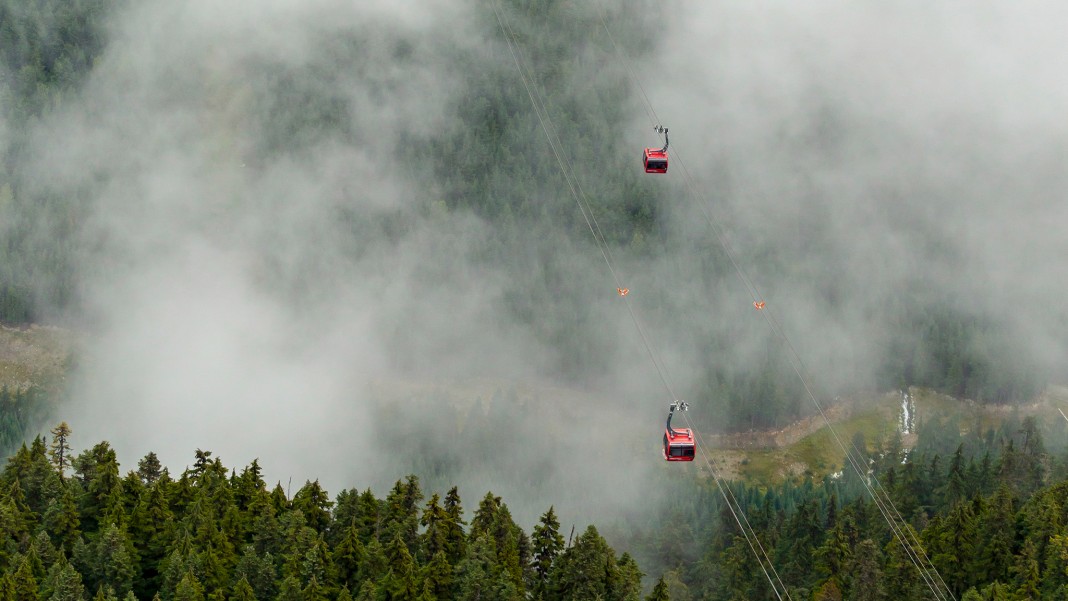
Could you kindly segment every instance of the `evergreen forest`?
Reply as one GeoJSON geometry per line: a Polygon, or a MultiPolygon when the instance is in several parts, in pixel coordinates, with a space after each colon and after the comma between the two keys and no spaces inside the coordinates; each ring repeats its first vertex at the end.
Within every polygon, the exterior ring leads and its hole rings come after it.
{"type": "Polygon", "coordinates": [[[922,426],[916,447],[905,450],[900,434],[869,443],[860,436],[851,441],[870,474],[846,472],[817,481],[807,478],[766,487],[724,481],[786,589],[774,592],[713,481],[666,471],[654,483],[671,499],[663,510],[568,532],[550,506],[529,533],[515,523],[506,503],[490,491],[467,513],[455,486],[444,494],[424,492],[414,474],[398,481],[383,499],[370,490],[345,489],[333,497],[314,480],[291,494],[279,483],[269,488],[257,460],[239,471],[227,467],[209,451],[195,450],[192,464],[174,478],[152,452],[124,475],[107,441],[75,455],[67,442],[72,431],[65,422],[52,429],[51,444],[39,436],[10,456],[1,476],[0,592],[7,599],[318,599],[703,599],[712,600],[775,599],[778,593],[797,599],[919,600],[935,597],[897,536],[915,537],[943,582],[937,593],[964,600],[1068,599],[1068,455],[1049,453],[1034,417],[1006,420],[1001,426],[959,437],[955,419],[943,416],[922,426]],[[909,531],[891,529],[862,481],[877,481],[909,531]],[[618,555],[606,538],[629,550],[618,555]]]}
{"type": "MultiPolygon", "coordinates": [[[[957,105],[925,116],[918,139],[907,138],[891,100],[862,114],[850,100],[880,68],[831,81],[800,68],[768,75],[758,57],[736,68],[770,87],[733,97],[724,82],[693,77],[693,90],[657,89],[688,19],[653,1],[471,0],[381,8],[327,0],[260,7],[114,0],[0,0],[0,327],[16,332],[44,324],[87,333],[59,376],[42,382],[17,375],[0,387],[0,601],[365,601],[436,600],[715,601],[1068,600],[1068,431],[1030,411],[1064,383],[1068,312],[1049,292],[1063,285],[1062,265],[1026,261],[1065,239],[1046,206],[1063,184],[1063,137],[1050,147],[1037,127],[1006,134],[1027,110],[989,123],[957,105]],[[110,441],[74,450],[68,413],[97,411],[86,402],[115,403],[104,429],[126,430],[156,388],[125,384],[158,374],[140,365],[110,372],[101,356],[216,359],[216,324],[232,325],[235,353],[257,368],[230,374],[164,373],[167,401],[200,379],[251,424],[277,408],[251,409],[287,376],[305,386],[287,401],[304,404],[357,385],[376,369],[414,381],[494,369],[574,391],[635,391],[612,409],[630,413],[674,377],[700,432],[728,434],[778,430],[824,411],[808,403],[920,387],[996,411],[996,420],[925,414],[914,433],[854,439],[842,464],[868,467],[755,482],[719,478],[705,460],[653,471],[642,510],[607,514],[596,524],[573,524],[548,497],[538,521],[526,530],[494,492],[462,501],[458,481],[478,476],[552,495],[553,459],[619,462],[617,448],[587,449],[556,428],[587,407],[525,404],[504,397],[465,403],[364,401],[369,428],[384,438],[411,441],[391,490],[270,485],[258,460],[240,469],[199,447],[180,474],[150,451],[126,474],[110,441]],[[687,123],[671,122],[672,143],[695,154],[695,181],[675,162],[668,177],[645,175],[637,151],[660,142],[641,119],[648,93],[670,107],[694,95],[682,118],[719,123],[725,141],[688,134],[687,123]],[[771,142],[728,145],[753,114],[730,115],[731,97],[759,112],[790,106],[759,129],[771,142]],[[960,162],[931,165],[916,158],[946,146],[960,162]],[[207,339],[183,339],[158,323],[197,333],[197,320],[209,322],[207,339]],[[1055,233],[1007,219],[1018,207],[1055,233]],[[560,454],[531,457],[533,437],[560,454]],[[744,296],[758,285],[769,311],[744,296]],[[211,277],[240,273],[232,289],[211,277]],[[989,249],[988,265],[968,251],[989,249]]],[[[685,52],[710,64],[748,58],[723,50],[745,28],[725,18],[719,36],[685,52]]],[[[638,457],[646,444],[613,440],[638,457]]],[[[617,422],[582,415],[606,431],[617,422]]]]}

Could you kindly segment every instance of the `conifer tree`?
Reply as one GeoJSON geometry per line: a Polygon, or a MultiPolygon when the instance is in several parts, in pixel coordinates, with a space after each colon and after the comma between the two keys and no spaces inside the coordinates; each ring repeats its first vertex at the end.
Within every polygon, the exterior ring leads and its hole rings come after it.
{"type": "Polygon", "coordinates": [[[1043,572],[1043,587],[1046,598],[1052,598],[1068,584],[1068,536],[1061,534],[1051,536],[1045,552],[1045,568],[1043,572]]]}
{"type": "Polygon", "coordinates": [[[355,526],[349,525],[345,535],[333,550],[333,563],[337,570],[339,582],[343,585],[358,590],[361,581],[359,577],[361,567],[366,559],[366,550],[361,542],[355,526]]]}
{"type": "Polygon", "coordinates": [[[981,527],[986,534],[979,554],[980,562],[980,572],[986,582],[1008,582],[1010,578],[1010,569],[1013,563],[1013,548],[1016,536],[1015,515],[1011,493],[1007,486],[1001,486],[990,501],[983,516],[981,527]]]}
{"type": "Polygon", "coordinates": [[[333,505],[326,491],[320,486],[319,480],[308,482],[297,492],[292,501],[292,508],[300,510],[303,514],[307,525],[319,533],[326,532],[330,522],[330,509],[333,505]]]}
{"type": "Polygon", "coordinates": [[[304,561],[307,553],[315,544],[318,538],[317,532],[306,526],[303,514],[300,510],[294,509],[283,514],[280,519],[280,524],[284,532],[282,555],[284,576],[296,576],[299,580],[302,574],[304,561]]]}
{"type": "Polygon", "coordinates": [[[471,524],[470,537],[477,538],[480,534],[492,532],[492,527],[496,519],[497,512],[500,506],[501,498],[495,496],[492,492],[488,492],[480,503],[473,517],[471,524]]]}
{"type": "Polygon", "coordinates": [[[83,452],[71,462],[85,487],[86,493],[82,498],[81,521],[83,532],[95,533],[106,509],[117,510],[115,500],[112,494],[116,489],[120,489],[119,467],[116,454],[106,440],[83,452]]]}
{"type": "Polygon", "coordinates": [[[174,601],[205,601],[203,589],[198,578],[194,575],[192,571],[188,571],[182,578],[175,590],[174,597],[174,601]]]}
{"type": "Polygon", "coordinates": [[[453,486],[448,492],[445,499],[444,508],[447,519],[444,524],[446,535],[446,555],[450,564],[455,565],[465,556],[466,537],[464,529],[465,522],[462,518],[463,511],[457,487],[453,486]]]}
{"type": "Polygon", "coordinates": [[[419,516],[418,505],[423,497],[417,477],[410,474],[405,481],[398,481],[388,496],[385,503],[386,513],[384,523],[390,541],[395,535],[400,535],[406,546],[410,548],[418,548],[418,536],[419,516]]]}
{"type": "Polygon", "coordinates": [[[664,580],[664,576],[660,576],[650,595],[646,597],[646,601],[670,601],[670,597],[668,591],[668,587],[664,580]]]}
{"type": "Polygon", "coordinates": [[[331,546],[335,546],[345,534],[348,528],[355,525],[357,514],[357,504],[359,497],[359,492],[353,488],[341,490],[335,498],[331,521],[327,535],[327,540],[331,546]]]}
{"type": "Polygon", "coordinates": [[[200,577],[205,596],[209,598],[213,596],[224,595],[230,584],[232,576],[230,566],[235,563],[234,558],[220,556],[212,543],[207,543],[198,555],[198,562],[201,566],[200,577]]]}
{"type": "Polygon", "coordinates": [[[389,564],[389,569],[379,585],[379,597],[384,601],[415,601],[421,589],[417,582],[413,560],[407,548],[402,539],[402,535],[398,532],[396,536],[386,549],[386,553],[389,564]]]}
{"type": "Polygon", "coordinates": [[[110,586],[100,585],[97,589],[97,591],[92,601],[118,601],[118,597],[116,596],[115,592],[110,586]]]}
{"type": "Polygon", "coordinates": [[[841,590],[845,567],[851,559],[850,546],[843,527],[843,523],[839,520],[828,533],[822,545],[815,552],[815,569],[827,581],[834,581],[836,589],[841,590]]]}
{"type": "Polygon", "coordinates": [[[576,539],[574,546],[566,550],[558,559],[552,570],[550,586],[553,594],[561,599],[570,600],[607,598],[610,592],[618,587],[619,576],[617,563],[612,551],[594,526],[590,525],[583,534],[576,539]]]}
{"type": "MultiPolygon", "coordinates": [[[[360,567],[358,577],[361,582],[370,581],[373,583],[384,577],[388,569],[388,562],[382,545],[376,540],[372,540],[370,544],[366,546],[366,556],[360,567]]],[[[361,593],[363,586],[361,583],[361,593]]]]}
{"type": "Polygon", "coordinates": [[[849,582],[849,592],[846,597],[847,601],[878,601],[883,598],[880,569],[881,555],[877,545],[870,539],[865,539],[857,545],[851,564],[851,578],[849,582]]]}
{"type": "Polygon", "coordinates": [[[13,580],[15,601],[39,601],[38,583],[33,573],[29,560],[23,560],[14,574],[13,580]]]}
{"type": "Polygon", "coordinates": [[[618,562],[619,580],[619,585],[618,590],[614,591],[613,597],[621,601],[640,601],[642,588],[641,583],[642,574],[637,563],[630,554],[625,552],[620,558],[618,562]]]}
{"type": "Polygon", "coordinates": [[[958,596],[979,578],[974,568],[980,545],[976,521],[969,503],[958,503],[944,519],[936,517],[924,532],[924,540],[933,564],[944,577],[953,594],[958,596]]]}
{"type": "Polygon", "coordinates": [[[82,581],[82,576],[73,566],[68,563],[64,562],[61,564],[56,564],[59,566],[51,587],[52,592],[48,601],[84,601],[85,591],[82,581]]]}
{"type": "Polygon", "coordinates": [[[358,594],[355,598],[355,601],[377,601],[375,584],[370,580],[366,580],[362,584],[358,594]]]}
{"type": "Polygon", "coordinates": [[[31,540],[30,545],[24,557],[29,566],[30,572],[38,583],[42,582],[47,575],[46,562],[50,564],[54,562],[58,556],[56,551],[49,538],[46,532],[42,530],[31,540]]]}
{"type": "Polygon", "coordinates": [[[432,594],[435,599],[451,599],[453,594],[454,572],[453,567],[449,564],[444,551],[438,551],[423,569],[422,577],[425,590],[432,594]]]}
{"type": "Polygon", "coordinates": [[[1038,560],[1038,552],[1033,542],[1029,538],[1024,544],[1020,554],[1016,559],[1016,564],[1013,569],[1015,577],[1017,596],[1021,599],[1037,599],[1041,598],[1039,565],[1038,560]]]}
{"type": "Polygon", "coordinates": [[[447,537],[446,524],[448,517],[444,509],[440,504],[440,497],[435,492],[427,504],[420,519],[420,525],[424,527],[424,531],[420,538],[421,540],[419,558],[430,558],[440,551],[445,551],[447,547],[447,537]]]}
{"type": "Polygon", "coordinates": [[[329,583],[336,581],[337,575],[331,551],[325,541],[325,536],[321,533],[319,537],[305,553],[301,568],[301,579],[306,582],[314,577],[329,590],[329,583]]]}
{"type": "Polygon", "coordinates": [[[75,542],[79,538],[80,532],[79,526],[81,522],[77,502],[71,484],[65,483],[58,499],[51,499],[43,517],[43,523],[45,530],[50,536],[55,537],[56,542],[66,553],[71,553],[75,542]]]}
{"type": "Polygon", "coordinates": [[[456,576],[456,586],[459,599],[476,599],[509,600],[520,598],[508,577],[497,564],[495,544],[489,533],[484,532],[468,543],[466,556],[457,567],[456,576]]]}
{"type": "Polygon", "coordinates": [[[144,599],[160,588],[160,566],[172,541],[175,529],[174,516],[165,495],[165,487],[161,480],[156,480],[153,484],[143,491],[137,504],[130,515],[130,537],[140,561],[141,572],[135,576],[134,590],[138,597],[144,599]]]}
{"type": "MultiPolygon", "coordinates": [[[[883,589],[889,599],[911,599],[916,597],[921,589],[918,573],[910,558],[897,535],[894,535],[884,548],[884,552],[886,559],[886,565],[883,575],[883,589]]],[[[903,525],[904,535],[907,540],[916,540],[915,533],[909,524],[903,525]]]]}
{"type": "Polygon", "coordinates": [[[65,479],[65,473],[70,464],[70,447],[68,441],[72,431],[68,424],[64,420],[51,430],[52,438],[52,443],[49,451],[49,455],[53,464],[61,479],[65,479]]]}
{"type": "Polygon", "coordinates": [[[150,487],[159,479],[162,473],[162,466],[157,456],[154,452],[150,452],[138,462],[138,467],[137,474],[146,487],[150,487]]]}
{"type": "Polygon", "coordinates": [[[525,581],[524,562],[520,555],[519,542],[521,530],[514,522],[506,505],[500,503],[492,525],[492,533],[495,539],[497,554],[497,562],[520,596],[525,596],[525,581]]]}
{"type": "Polygon", "coordinates": [[[234,500],[238,508],[253,514],[258,514],[252,510],[256,503],[264,504],[269,497],[266,487],[266,483],[262,477],[262,469],[258,463],[258,459],[254,459],[249,465],[245,467],[240,475],[233,484],[234,500]]]}
{"type": "Polygon", "coordinates": [[[254,595],[258,600],[273,600],[277,593],[275,584],[276,578],[276,568],[270,553],[260,555],[251,544],[244,547],[243,552],[234,569],[234,578],[245,581],[251,588],[254,595]]]}
{"type": "Polygon", "coordinates": [[[323,587],[319,583],[316,577],[312,576],[309,581],[308,585],[303,589],[302,593],[303,601],[328,601],[328,600],[323,587]]]}
{"type": "Polygon", "coordinates": [[[90,569],[82,573],[87,576],[94,575],[87,580],[91,587],[106,584],[111,587],[117,595],[123,596],[132,589],[136,562],[132,552],[132,544],[123,530],[112,524],[101,532],[98,539],[91,547],[90,569]]]}
{"type": "Polygon", "coordinates": [[[291,575],[284,579],[282,583],[278,594],[274,601],[303,601],[303,593],[298,580],[295,576],[291,575]]]}
{"type": "Polygon", "coordinates": [[[246,578],[241,577],[233,587],[231,594],[228,599],[228,601],[257,601],[254,591],[246,578]]]}
{"type": "Polygon", "coordinates": [[[943,496],[943,504],[951,507],[955,504],[965,499],[967,488],[963,451],[963,443],[961,443],[955,452],[950,462],[950,466],[946,479],[946,484],[943,496]]]}
{"type": "Polygon", "coordinates": [[[16,601],[15,592],[15,588],[11,576],[5,572],[0,572],[0,601],[16,601]]]}
{"type": "Polygon", "coordinates": [[[365,547],[374,539],[378,539],[378,534],[380,518],[380,504],[378,500],[374,495],[370,488],[369,488],[359,495],[356,505],[355,525],[359,533],[360,539],[365,547]]]}
{"type": "Polygon", "coordinates": [[[281,515],[290,509],[290,502],[279,481],[272,490],[270,494],[271,503],[274,508],[274,515],[281,515]]]}

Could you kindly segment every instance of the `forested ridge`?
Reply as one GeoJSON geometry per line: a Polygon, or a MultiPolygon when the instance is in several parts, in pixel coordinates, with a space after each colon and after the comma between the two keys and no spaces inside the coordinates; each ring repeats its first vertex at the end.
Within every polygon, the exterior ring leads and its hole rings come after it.
{"type": "MultiPolygon", "coordinates": [[[[914,448],[905,448],[900,433],[879,441],[852,440],[862,463],[870,465],[870,473],[860,476],[850,470],[819,480],[789,480],[777,486],[755,487],[739,481],[728,485],[793,599],[882,601],[935,598],[867,492],[860,477],[878,481],[919,541],[954,599],[984,600],[1068,599],[1068,526],[1068,455],[1064,454],[1065,427],[1056,428],[1059,452],[1048,451],[1035,418],[1009,419],[997,428],[969,427],[962,437],[959,417],[939,416],[924,421],[914,448]]],[[[754,555],[712,482],[705,482],[695,491],[688,482],[666,482],[671,510],[638,527],[639,520],[618,537],[649,570],[664,569],[674,592],[672,598],[717,600],[776,599],[754,555]]]]}
{"type": "MultiPolygon", "coordinates": [[[[461,33],[437,38],[370,19],[348,27],[328,28],[317,14],[299,60],[288,60],[285,43],[226,63],[226,46],[199,39],[221,66],[129,61],[111,42],[135,38],[165,2],[136,7],[120,0],[0,0],[0,323],[64,323],[122,330],[124,317],[147,303],[142,289],[174,291],[166,277],[99,296],[114,281],[101,275],[157,274],[175,263],[137,257],[174,229],[221,253],[194,255],[197,272],[234,257],[258,295],[233,293],[237,310],[220,315],[239,322],[237,354],[271,359],[206,382],[213,399],[249,401],[248,420],[279,407],[255,404],[287,376],[310,387],[328,371],[288,369],[286,352],[348,372],[365,363],[446,366],[467,347],[520,339],[548,352],[527,373],[580,389],[646,377],[618,359],[624,328],[604,307],[616,298],[589,229],[561,177],[488,0],[465,2],[461,33]],[[88,129],[94,143],[154,124],[173,111],[190,119],[152,134],[174,146],[176,169],[169,151],[126,162],[56,165],[51,149],[77,145],[65,137],[70,112],[108,113],[119,133],[88,129]],[[394,330],[378,346],[333,360],[322,323],[304,318],[361,302],[425,309],[435,315],[357,314],[394,330]],[[125,81],[149,103],[146,121],[127,123],[108,112],[107,85],[125,81]],[[373,268],[406,250],[415,256],[415,276],[398,291],[373,268]],[[478,341],[434,340],[419,327],[461,322],[470,305],[478,341]],[[247,309],[253,323],[276,310],[300,331],[278,341],[242,321],[247,309]],[[404,86],[431,56],[447,85],[404,86]],[[422,108],[445,116],[428,128],[414,109],[389,111],[425,91],[422,108]],[[150,93],[129,80],[162,63],[163,85],[150,93]],[[357,174],[328,190],[285,186],[290,180],[334,183],[331,169],[357,174]],[[333,282],[367,276],[375,294],[363,297],[333,282]],[[379,169],[404,183],[377,198],[379,169]],[[329,163],[337,156],[375,162],[371,167],[329,163]],[[231,383],[282,373],[249,390],[231,383]],[[191,173],[207,184],[185,187],[173,177],[191,173]],[[294,191],[291,198],[271,197],[264,189],[294,191]],[[382,155],[350,152],[374,146],[382,155]]],[[[612,418],[497,399],[472,411],[404,398],[370,424],[377,434],[404,440],[412,472],[384,495],[350,488],[332,496],[313,480],[294,491],[267,484],[257,461],[238,471],[203,449],[177,477],[151,452],[125,477],[110,442],[74,453],[64,424],[48,439],[34,436],[80,391],[35,386],[0,389],[0,454],[10,457],[0,477],[0,601],[218,600],[305,601],[472,599],[776,599],[712,481],[699,465],[666,466],[647,482],[648,506],[570,535],[550,507],[528,534],[513,520],[505,500],[490,493],[465,509],[455,486],[443,494],[420,487],[478,474],[521,481],[545,493],[564,460],[618,468],[618,447],[569,446],[574,431],[590,427],[609,438],[612,418]],[[569,420],[566,433],[538,430],[569,420]]],[[[733,263],[702,220],[694,220],[676,175],[649,180],[639,165],[638,101],[605,30],[611,29],[633,61],[652,60],[664,41],[650,24],[653,2],[626,0],[603,15],[583,2],[503,0],[500,7],[547,106],[614,259],[633,279],[631,297],[673,374],[685,380],[699,431],[773,429],[814,411],[789,355],[772,332],[755,333],[749,299],[739,301],[733,263]]],[[[930,593],[863,486],[870,476],[886,489],[953,595],[960,599],[1068,599],[1068,470],[1063,425],[1010,417],[993,426],[925,415],[910,449],[900,437],[852,442],[869,474],[844,473],[759,487],[743,482],[727,483],[794,599],[886,601],[930,598],[930,593]]],[[[814,301],[815,312],[781,312],[818,397],[921,386],[984,404],[1019,405],[1030,401],[1058,375],[1058,349],[1030,343],[1068,331],[1056,300],[1010,314],[961,298],[1005,285],[995,278],[944,289],[966,260],[940,227],[973,207],[967,192],[876,180],[860,194],[885,205],[868,217],[918,249],[912,271],[876,286],[848,269],[855,255],[830,225],[835,199],[804,191],[787,200],[806,205],[790,228],[740,227],[747,198],[725,177],[705,184],[709,210],[743,251],[737,258],[775,301],[792,293],[814,301]]],[[[797,124],[779,140],[790,162],[836,163],[854,130],[830,102],[798,108],[797,124]]],[[[120,339],[107,350],[172,358],[218,350],[200,339],[177,341],[120,339]]],[[[234,292],[210,279],[189,278],[189,289],[139,323],[186,320],[185,304],[234,292]]],[[[159,388],[130,386],[121,400],[97,380],[96,401],[145,403],[159,388]]],[[[612,441],[656,454],[660,416],[647,440],[612,441]]],[[[202,374],[142,370],[174,385],[202,374]]],[[[286,401],[315,403],[329,386],[286,401]]],[[[672,122],[673,141],[685,139],[686,123],[672,122]]],[[[106,428],[132,427],[116,417],[106,428]]]]}
{"type": "MultiPolygon", "coordinates": [[[[398,481],[383,499],[369,490],[347,489],[332,497],[315,481],[307,482],[290,496],[280,483],[269,489],[257,460],[239,471],[227,468],[209,451],[196,450],[194,462],[175,479],[151,452],[139,462],[137,470],[122,475],[115,451],[106,441],[75,455],[67,445],[71,430],[64,423],[54,429],[51,446],[39,437],[12,455],[0,477],[0,600],[156,599],[182,601],[217,599],[304,601],[478,599],[642,599],[642,573],[629,554],[617,555],[593,525],[566,537],[551,506],[529,534],[514,522],[505,501],[488,491],[475,509],[466,513],[456,488],[427,497],[415,475],[398,481]]],[[[651,598],[666,599],[660,591],[651,598]]]]}
{"type": "MultiPolygon", "coordinates": [[[[643,570],[648,598],[728,600],[775,598],[713,483],[668,469],[650,483],[663,509],[569,532],[550,507],[529,533],[515,523],[504,500],[490,492],[466,512],[455,486],[444,494],[424,492],[416,475],[398,481],[384,497],[351,488],[332,496],[313,480],[291,494],[279,483],[269,488],[257,460],[240,470],[229,469],[209,451],[195,450],[192,464],[175,478],[151,452],[123,477],[114,449],[105,441],[77,454],[67,445],[70,429],[64,423],[53,429],[51,445],[40,436],[10,457],[0,477],[0,593],[7,599],[224,599],[302,601],[330,599],[642,599],[643,570]],[[604,536],[628,550],[617,555],[604,536]]],[[[915,447],[905,448],[901,434],[870,442],[858,436],[852,442],[870,474],[846,472],[817,481],[807,478],[761,489],[739,482],[727,483],[793,599],[920,600],[931,594],[865,490],[861,478],[878,478],[956,599],[1068,599],[1068,454],[1048,450],[1035,418],[1009,418],[996,428],[971,427],[963,436],[956,416],[939,416],[921,422],[915,447]]]]}

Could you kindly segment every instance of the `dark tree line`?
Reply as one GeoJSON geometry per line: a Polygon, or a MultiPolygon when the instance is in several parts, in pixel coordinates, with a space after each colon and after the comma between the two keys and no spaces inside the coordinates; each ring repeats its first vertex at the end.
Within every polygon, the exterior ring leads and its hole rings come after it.
{"type": "MultiPolygon", "coordinates": [[[[332,498],[317,482],[308,482],[290,498],[280,485],[268,487],[256,460],[239,472],[228,469],[208,451],[196,450],[194,463],[175,479],[151,452],[123,476],[114,451],[106,441],[73,456],[67,442],[71,430],[64,423],[54,429],[50,447],[40,436],[10,457],[0,477],[0,598],[4,600],[105,601],[110,599],[324,601],[471,599],[641,600],[641,570],[628,553],[618,557],[593,525],[567,544],[552,506],[529,534],[516,524],[502,499],[488,492],[468,518],[456,488],[426,497],[415,475],[398,481],[383,500],[369,490],[346,489],[332,498]]],[[[667,599],[662,590],[649,598],[667,599]]]]}
{"type": "MultiPolygon", "coordinates": [[[[871,466],[871,477],[878,480],[956,599],[981,600],[1068,599],[1068,523],[1068,456],[1055,457],[1046,450],[1037,420],[1026,418],[995,429],[978,430],[962,438],[957,430],[951,437],[942,428],[928,428],[915,449],[905,450],[898,435],[870,446],[857,439],[861,464],[871,466]],[[945,455],[934,448],[952,448],[945,455]]],[[[856,474],[846,470],[840,477],[787,483],[764,489],[738,482],[728,483],[777,571],[795,599],[888,601],[932,598],[930,592],[856,474]]],[[[676,510],[632,531],[627,543],[644,565],[679,576],[691,598],[713,600],[776,599],[732,516],[709,481],[694,491],[692,482],[669,483],[676,510]]]]}

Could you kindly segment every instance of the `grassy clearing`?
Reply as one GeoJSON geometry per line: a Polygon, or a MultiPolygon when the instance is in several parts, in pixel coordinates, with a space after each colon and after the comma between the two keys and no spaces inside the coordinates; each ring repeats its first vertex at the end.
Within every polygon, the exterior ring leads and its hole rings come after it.
{"type": "MultiPolygon", "coordinates": [[[[748,449],[712,449],[708,452],[720,467],[722,477],[741,479],[758,486],[776,485],[788,478],[800,479],[808,476],[818,480],[843,469],[844,452],[830,429],[824,426],[788,445],[776,448],[748,449]]],[[[997,428],[1007,419],[1036,414],[1041,420],[1064,421],[1056,409],[1061,406],[1068,414],[1068,387],[1052,386],[1033,404],[1017,407],[984,406],[929,390],[915,388],[910,390],[914,402],[917,422],[948,417],[958,420],[962,430],[997,428]]],[[[880,441],[885,441],[899,426],[901,399],[898,393],[889,393],[876,399],[868,399],[864,409],[858,409],[848,418],[834,423],[834,430],[843,445],[849,447],[857,433],[862,434],[869,450],[880,441]]],[[[912,438],[915,434],[904,437],[907,445],[912,438]]]]}
{"type": "Polygon", "coordinates": [[[74,337],[69,331],[58,328],[33,326],[25,329],[19,329],[0,326],[0,386],[7,386],[11,388],[25,388],[33,384],[45,386],[50,386],[64,379],[69,369],[71,353],[74,345],[74,337]]]}
{"type": "Polygon", "coordinates": [[[848,449],[858,433],[862,434],[869,449],[872,444],[889,436],[897,426],[897,413],[890,408],[880,406],[865,411],[835,425],[833,434],[830,428],[824,428],[785,449],[804,463],[814,479],[842,470],[845,454],[842,449],[843,444],[848,449]]]}

